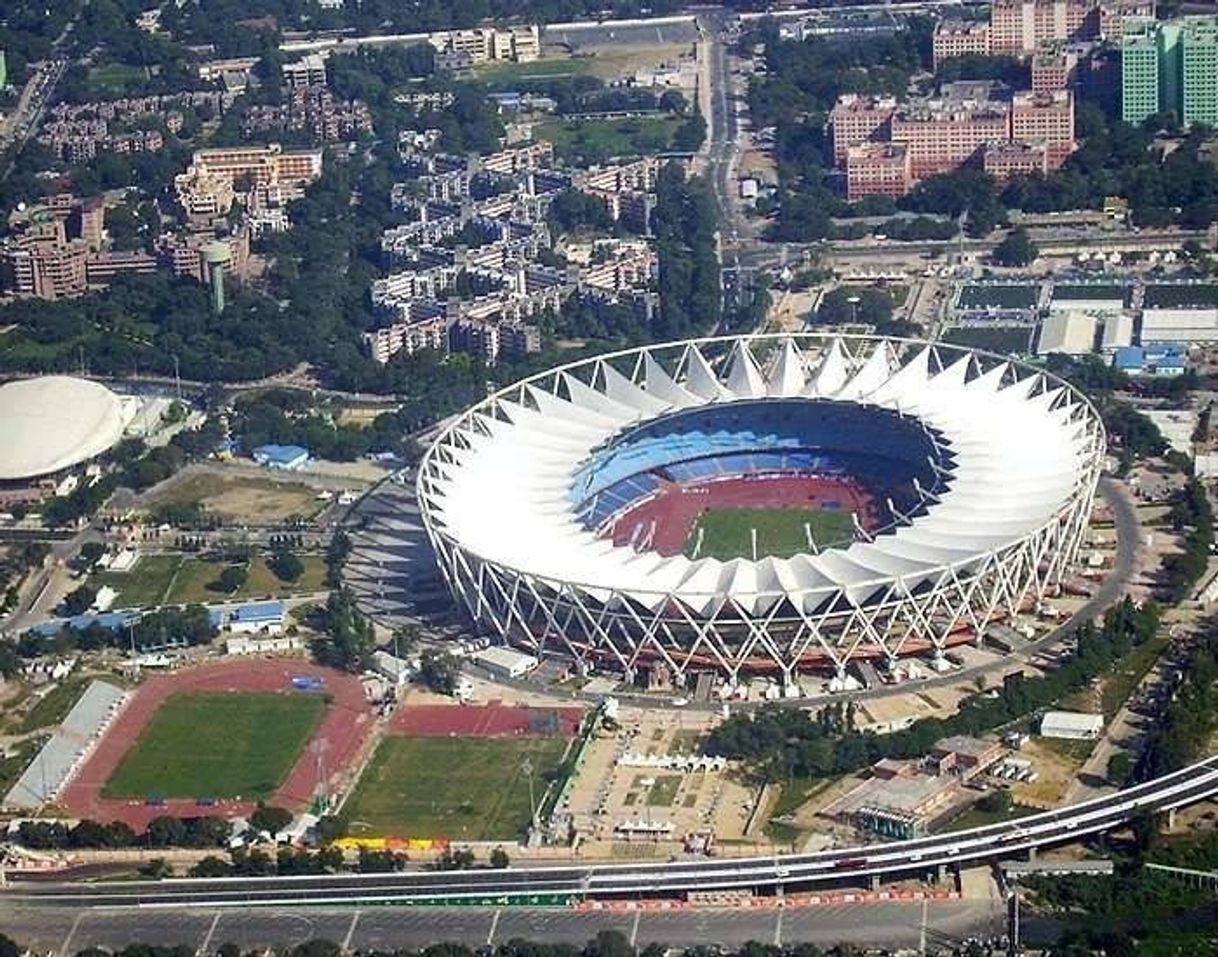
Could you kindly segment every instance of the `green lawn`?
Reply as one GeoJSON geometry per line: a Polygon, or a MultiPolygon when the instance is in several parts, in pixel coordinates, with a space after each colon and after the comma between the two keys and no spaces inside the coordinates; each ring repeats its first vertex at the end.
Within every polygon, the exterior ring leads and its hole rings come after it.
{"type": "Polygon", "coordinates": [[[250,562],[248,579],[244,587],[231,596],[208,587],[220,576],[225,564],[179,555],[144,555],[130,571],[121,573],[101,572],[91,576],[91,584],[98,586],[107,585],[120,593],[114,607],[145,607],[166,604],[207,603],[225,600],[267,596],[282,597],[323,590],[326,571],[324,559],[321,555],[300,554],[305,571],[296,582],[283,582],[271,571],[262,557],[256,557],[250,562]]]}
{"type": "Polygon", "coordinates": [[[1149,308],[1211,308],[1218,305],[1218,284],[1208,283],[1189,283],[1187,284],[1148,284],[1145,290],[1144,305],[1149,308]]]}
{"type": "Polygon", "coordinates": [[[664,152],[670,147],[673,135],[683,119],[672,114],[635,118],[565,121],[561,119],[548,120],[534,126],[534,139],[552,141],[557,156],[570,162],[581,163],[603,162],[613,157],[664,152]]]}
{"type": "Polygon", "coordinates": [[[943,336],[943,341],[953,344],[1004,355],[1011,354],[1020,355],[1029,353],[1033,326],[970,326],[950,328],[943,336]]]}
{"type": "Polygon", "coordinates": [[[23,718],[19,729],[22,733],[59,724],[64,720],[91,682],[92,678],[70,677],[53,688],[33,705],[23,718]]]}
{"type": "Polygon", "coordinates": [[[568,745],[564,738],[520,738],[514,739],[419,737],[392,735],[382,740],[344,809],[353,836],[389,836],[401,838],[447,838],[455,840],[512,840],[524,835],[530,819],[529,784],[520,764],[527,757],[532,761],[535,798],[540,802],[547,777],[556,771],[568,745]]]}
{"type": "Polygon", "coordinates": [[[587,73],[593,61],[589,58],[552,58],[520,63],[494,62],[475,67],[475,78],[493,89],[511,89],[521,81],[567,77],[587,73]]]}
{"type": "Polygon", "coordinates": [[[974,805],[953,819],[944,830],[949,831],[956,831],[985,826],[992,824],[1015,820],[1038,813],[1038,809],[1017,804],[1012,804],[1006,812],[988,812],[974,805]]]}
{"type": "Polygon", "coordinates": [[[88,73],[89,84],[93,88],[105,88],[113,92],[125,93],[129,88],[142,84],[149,77],[146,68],[119,63],[108,63],[103,65],[89,68],[88,73]]]}
{"type": "Polygon", "coordinates": [[[847,544],[853,539],[852,512],[844,510],[721,508],[704,511],[696,521],[686,545],[685,554],[692,558],[714,557],[724,561],[735,558],[758,559],[768,556],[785,558],[810,551],[808,541],[809,531],[819,550],[847,544]],[[756,557],[753,551],[753,530],[756,530],[756,557]]]}
{"type": "Polygon", "coordinates": [[[324,696],[308,694],[236,693],[186,693],[169,696],[104,785],[104,798],[137,799],[153,796],[169,798],[267,799],[280,785],[321,719],[326,703],[324,696]]]}
{"type": "Polygon", "coordinates": [[[1039,284],[970,284],[962,286],[958,300],[958,306],[963,309],[985,309],[989,308],[1020,309],[1029,308],[1036,304],[1039,290],[1039,284]]]}

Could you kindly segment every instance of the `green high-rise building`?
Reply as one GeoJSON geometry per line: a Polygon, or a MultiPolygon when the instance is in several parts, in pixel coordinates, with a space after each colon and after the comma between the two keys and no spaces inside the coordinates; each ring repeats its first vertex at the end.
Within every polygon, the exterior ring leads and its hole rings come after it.
{"type": "Polygon", "coordinates": [[[1157,112],[1172,112],[1185,124],[1218,122],[1218,17],[1198,16],[1163,22],[1150,20],[1126,21],[1121,42],[1122,79],[1122,119],[1136,125],[1157,112]]]}
{"type": "Polygon", "coordinates": [[[1181,68],[1180,117],[1185,124],[1202,123],[1213,125],[1218,122],[1218,17],[1197,17],[1186,20],[1178,42],[1181,68]]]}
{"type": "Polygon", "coordinates": [[[7,86],[7,67],[4,49],[0,49],[0,90],[7,86]]]}
{"type": "Polygon", "coordinates": [[[1160,99],[1160,74],[1156,22],[1148,20],[1125,23],[1123,33],[1121,51],[1122,119],[1127,123],[1138,124],[1158,112],[1160,99]]]}

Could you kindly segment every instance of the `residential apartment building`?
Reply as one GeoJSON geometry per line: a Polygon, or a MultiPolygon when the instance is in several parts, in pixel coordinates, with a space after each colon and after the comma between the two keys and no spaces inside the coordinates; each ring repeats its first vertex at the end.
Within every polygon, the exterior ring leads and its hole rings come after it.
{"type": "Polygon", "coordinates": [[[448,347],[448,321],[442,316],[416,322],[402,321],[364,334],[363,339],[368,346],[372,358],[378,363],[385,364],[397,353],[404,352],[408,355],[427,349],[446,351],[448,347]]]}
{"type": "Polygon", "coordinates": [[[318,54],[310,54],[297,61],[283,64],[281,71],[284,82],[290,90],[302,89],[312,86],[324,86],[327,82],[326,62],[324,57],[318,54]]]}
{"type": "Polygon", "coordinates": [[[1159,112],[1173,112],[1185,124],[1218,122],[1218,16],[1196,16],[1167,21],[1141,20],[1127,24],[1121,43],[1121,100],[1122,118],[1127,122],[1136,124],[1159,112]]]}
{"type": "Polygon", "coordinates": [[[900,143],[881,143],[870,142],[848,147],[845,162],[847,200],[854,201],[868,195],[883,195],[898,198],[909,192],[915,182],[912,170],[912,155],[908,146],[900,143]]]}
{"type": "Polygon", "coordinates": [[[496,60],[515,62],[528,62],[538,59],[540,55],[540,27],[533,25],[500,28],[484,27],[447,31],[439,31],[428,35],[427,40],[439,53],[468,59],[473,64],[496,60]]]}
{"type": "Polygon", "coordinates": [[[1014,94],[1011,102],[1010,117],[1010,140],[1043,143],[1046,148],[1049,169],[1058,169],[1076,148],[1075,133],[1075,111],[1073,94],[1067,90],[1058,90],[1050,93],[1023,92],[1014,94]]]}
{"type": "Polygon", "coordinates": [[[967,55],[988,55],[990,51],[990,27],[988,23],[979,21],[943,20],[935,26],[932,40],[933,68],[937,71],[946,60],[967,55]]]}
{"type": "Polygon", "coordinates": [[[1072,51],[1062,48],[1048,47],[1036,53],[1032,58],[1030,67],[1031,73],[1031,88],[1034,93],[1052,93],[1056,91],[1069,89],[1073,83],[1078,62],[1077,55],[1072,51]]]}
{"type": "Polygon", "coordinates": [[[233,180],[245,179],[258,184],[278,184],[302,187],[315,180],[321,175],[323,154],[321,150],[284,151],[280,144],[275,143],[262,146],[257,145],[201,149],[193,153],[191,167],[201,173],[227,177],[233,180]]]}
{"type": "Polygon", "coordinates": [[[1009,139],[1009,109],[1006,103],[991,101],[956,102],[950,101],[932,101],[927,103],[902,107],[891,119],[891,142],[905,145],[909,152],[912,176],[916,180],[957,169],[975,157],[985,143],[1009,139]]]}
{"type": "Polygon", "coordinates": [[[829,125],[833,146],[835,164],[844,164],[848,149],[852,146],[871,141],[884,141],[890,138],[892,120],[898,105],[894,97],[880,97],[855,94],[841,95],[829,115],[829,125]]]}
{"type": "Polygon", "coordinates": [[[1009,141],[985,144],[982,153],[982,170],[997,180],[1004,181],[1015,176],[1038,174],[1045,174],[1049,171],[1048,152],[1044,144],[1009,141]]]}

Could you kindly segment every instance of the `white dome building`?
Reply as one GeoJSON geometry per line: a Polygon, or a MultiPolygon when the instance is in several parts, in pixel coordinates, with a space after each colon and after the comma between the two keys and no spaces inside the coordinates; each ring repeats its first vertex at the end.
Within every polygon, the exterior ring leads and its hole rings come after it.
{"type": "Polygon", "coordinates": [[[122,438],[129,416],[123,401],[111,390],[95,382],[69,376],[47,376],[38,378],[12,381],[0,386],[0,483],[29,483],[41,477],[54,475],[106,452],[122,438]]]}
{"type": "Polygon", "coordinates": [[[976,640],[992,622],[1012,617],[1062,579],[1086,529],[1106,446],[1103,427],[1089,400],[1061,380],[1011,360],[934,342],[807,334],[717,338],[651,346],[575,363],[512,385],[469,410],[439,436],[419,467],[418,502],[441,569],[451,591],[478,623],[535,654],[547,648],[626,673],[662,663],[681,681],[698,670],[716,670],[733,680],[764,672],[791,683],[805,669],[842,673],[853,658],[892,664],[907,655],[940,656],[949,645],[976,640]],[[619,530],[659,496],[701,494],[726,481],[748,486],[776,477],[838,480],[868,489],[872,511],[847,540],[785,552],[719,559],[660,547],[619,530]]]}

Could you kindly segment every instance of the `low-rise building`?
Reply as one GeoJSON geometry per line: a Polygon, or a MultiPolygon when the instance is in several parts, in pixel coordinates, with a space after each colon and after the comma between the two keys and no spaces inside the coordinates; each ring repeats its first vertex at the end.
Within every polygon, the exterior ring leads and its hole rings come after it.
{"type": "Polygon", "coordinates": [[[304,447],[293,445],[267,444],[256,448],[252,451],[251,456],[255,462],[271,469],[289,471],[300,470],[309,460],[309,451],[304,447]]]}
{"type": "Polygon", "coordinates": [[[1044,737],[1078,740],[1092,740],[1098,738],[1103,731],[1104,721],[1103,716],[1099,714],[1067,712],[1063,711],[1048,711],[1043,716],[1039,733],[1044,737]]]}

